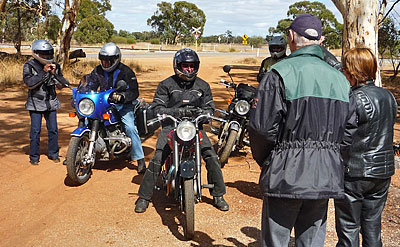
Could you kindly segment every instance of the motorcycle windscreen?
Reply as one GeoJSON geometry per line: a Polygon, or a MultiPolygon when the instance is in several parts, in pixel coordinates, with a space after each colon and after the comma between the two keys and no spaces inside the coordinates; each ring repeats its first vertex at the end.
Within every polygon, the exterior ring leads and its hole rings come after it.
{"type": "Polygon", "coordinates": [[[81,79],[77,89],[80,93],[97,92],[101,92],[105,91],[109,89],[107,81],[105,77],[96,73],[92,73],[84,76],[81,79]]]}

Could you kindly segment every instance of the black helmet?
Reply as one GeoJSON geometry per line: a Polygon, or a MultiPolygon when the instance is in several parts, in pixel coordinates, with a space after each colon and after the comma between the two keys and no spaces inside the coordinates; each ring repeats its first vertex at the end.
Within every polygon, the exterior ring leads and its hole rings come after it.
{"type": "Polygon", "coordinates": [[[47,40],[41,39],[42,40],[37,40],[32,43],[32,56],[41,63],[44,64],[48,64],[53,63],[54,51],[53,47],[47,40]]]}
{"type": "Polygon", "coordinates": [[[283,36],[274,36],[268,43],[269,49],[271,56],[277,59],[282,57],[282,56],[286,55],[286,51],[287,43],[283,36]]]}
{"type": "Polygon", "coordinates": [[[180,77],[182,79],[186,81],[192,81],[196,78],[199,68],[200,61],[198,56],[196,52],[193,50],[189,48],[183,48],[175,53],[173,61],[173,67],[176,75],[180,77]],[[192,73],[185,73],[182,68],[181,65],[182,62],[186,62],[193,63],[195,67],[192,73]]]}
{"type": "Polygon", "coordinates": [[[114,70],[118,65],[121,60],[121,52],[119,48],[115,43],[111,42],[106,44],[100,49],[100,50],[98,58],[102,61],[109,61],[111,65],[107,66],[105,66],[101,61],[101,65],[104,71],[110,72],[114,70]]]}

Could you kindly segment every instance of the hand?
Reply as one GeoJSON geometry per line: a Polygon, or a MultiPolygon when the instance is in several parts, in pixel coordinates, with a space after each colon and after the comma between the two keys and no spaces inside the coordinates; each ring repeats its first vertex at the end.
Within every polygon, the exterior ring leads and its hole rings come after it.
{"type": "Polygon", "coordinates": [[[46,73],[48,72],[52,72],[50,73],[55,74],[56,65],[54,64],[46,64],[46,66],[45,64],[43,69],[46,73]]]}
{"type": "Polygon", "coordinates": [[[179,108],[179,117],[195,117],[201,114],[202,113],[202,109],[195,107],[197,108],[179,108]]]}
{"type": "Polygon", "coordinates": [[[114,92],[111,96],[111,99],[116,103],[123,103],[124,99],[124,95],[119,93],[114,92]]]}

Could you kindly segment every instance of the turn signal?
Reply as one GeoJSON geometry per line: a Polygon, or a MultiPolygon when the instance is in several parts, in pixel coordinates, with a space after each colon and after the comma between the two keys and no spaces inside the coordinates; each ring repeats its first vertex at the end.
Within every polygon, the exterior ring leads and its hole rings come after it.
{"type": "Polygon", "coordinates": [[[232,99],[228,99],[226,100],[228,105],[232,103],[232,99]]]}
{"type": "Polygon", "coordinates": [[[70,112],[69,115],[69,117],[73,117],[72,118],[76,117],[76,113],[74,112],[70,112]]]}
{"type": "Polygon", "coordinates": [[[110,114],[103,114],[103,119],[106,120],[110,119],[110,114]]]}

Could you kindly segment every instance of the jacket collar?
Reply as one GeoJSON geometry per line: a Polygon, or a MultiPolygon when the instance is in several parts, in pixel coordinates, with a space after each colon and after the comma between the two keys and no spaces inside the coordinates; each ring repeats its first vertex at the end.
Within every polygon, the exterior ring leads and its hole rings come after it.
{"type": "Polygon", "coordinates": [[[370,80],[360,83],[359,84],[352,87],[352,90],[354,90],[361,87],[366,86],[375,85],[374,82],[374,80],[370,80]]]}
{"type": "Polygon", "coordinates": [[[315,56],[323,60],[324,59],[324,55],[321,47],[319,46],[321,45],[314,44],[312,45],[305,46],[303,47],[298,49],[289,55],[288,59],[289,58],[306,55],[311,56],[315,56]]]}

